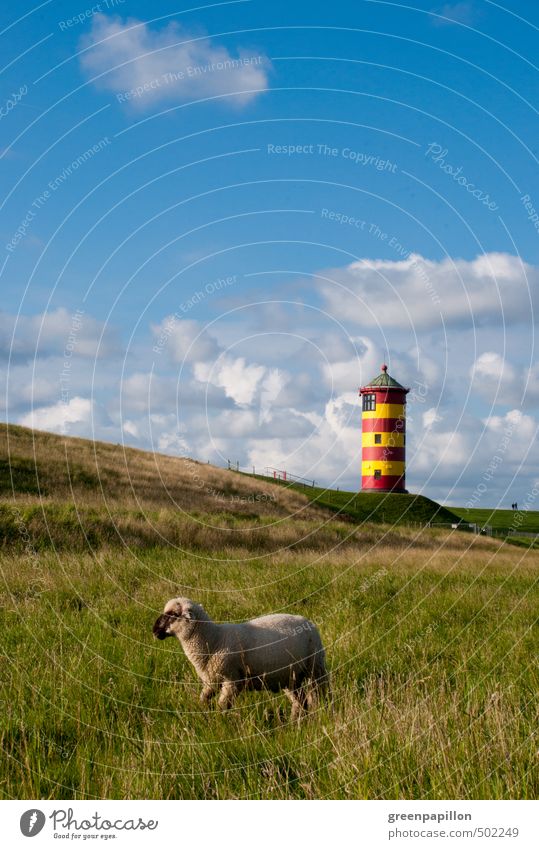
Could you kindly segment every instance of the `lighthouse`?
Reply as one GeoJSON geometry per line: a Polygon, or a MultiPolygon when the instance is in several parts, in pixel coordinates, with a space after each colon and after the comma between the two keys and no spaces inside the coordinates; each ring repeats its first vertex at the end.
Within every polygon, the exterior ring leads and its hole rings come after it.
{"type": "Polygon", "coordinates": [[[381,366],[381,373],[368,384],[360,388],[360,395],[362,399],[362,491],[405,493],[405,418],[406,396],[409,391],[387,373],[387,364],[381,366]]]}

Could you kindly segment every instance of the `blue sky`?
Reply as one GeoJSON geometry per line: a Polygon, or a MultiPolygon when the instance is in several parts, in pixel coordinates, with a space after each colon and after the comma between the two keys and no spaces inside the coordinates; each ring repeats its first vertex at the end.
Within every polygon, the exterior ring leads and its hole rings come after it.
{"type": "Polygon", "coordinates": [[[464,2],[403,4],[365,0],[352,4],[232,2],[195,7],[144,2],[22,4],[2,12],[1,173],[4,190],[1,214],[0,415],[9,421],[227,464],[229,458],[247,468],[273,466],[334,486],[359,487],[361,418],[356,389],[388,361],[391,373],[409,387],[408,483],[411,489],[452,504],[535,504],[534,487],[539,478],[536,444],[539,397],[539,362],[534,341],[539,266],[538,13],[527,3],[464,2]]]}

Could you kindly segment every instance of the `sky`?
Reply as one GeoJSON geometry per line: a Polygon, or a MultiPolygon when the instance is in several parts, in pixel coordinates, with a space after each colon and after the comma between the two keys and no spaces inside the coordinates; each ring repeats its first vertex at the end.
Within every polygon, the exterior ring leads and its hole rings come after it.
{"type": "Polygon", "coordinates": [[[388,364],[390,373],[408,388],[407,487],[449,505],[539,509],[539,358],[535,344],[539,271],[538,68],[539,10],[529,3],[358,0],[334,3],[245,0],[197,5],[119,0],[23,3],[1,12],[0,173],[3,187],[0,217],[0,419],[66,435],[88,437],[249,470],[281,469],[329,487],[360,488],[361,418],[358,390],[388,364]]]}

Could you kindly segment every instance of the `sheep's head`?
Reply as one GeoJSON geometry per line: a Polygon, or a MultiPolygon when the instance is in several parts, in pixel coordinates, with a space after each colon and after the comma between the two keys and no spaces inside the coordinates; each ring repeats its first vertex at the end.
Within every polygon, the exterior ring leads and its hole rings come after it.
{"type": "Polygon", "coordinates": [[[163,614],[158,617],[153,626],[153,633],[156,638],[162,640],[168,637],[175,636],[179,637],[188,630],[190,630],[193,623],[197,621],[203,621],[209,618],[201,606],[186,598],[176,598],[168,601],[165,606],[163,614]]]}

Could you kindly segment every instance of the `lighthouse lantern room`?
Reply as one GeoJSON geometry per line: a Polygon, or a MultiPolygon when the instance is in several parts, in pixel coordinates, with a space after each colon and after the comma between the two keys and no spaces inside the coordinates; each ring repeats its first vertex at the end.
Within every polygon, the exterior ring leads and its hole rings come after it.
{"type": "Polygon", "coordinates": [[[405,427],[406,396],[409,391],[388,374],[386,365],[382,365],[381,374],[366,385],[360,388],[360,394],[362,398],[362,491],[381,492],[396,492],[405,493],[405,443],[406,438],[405,427]]]}

